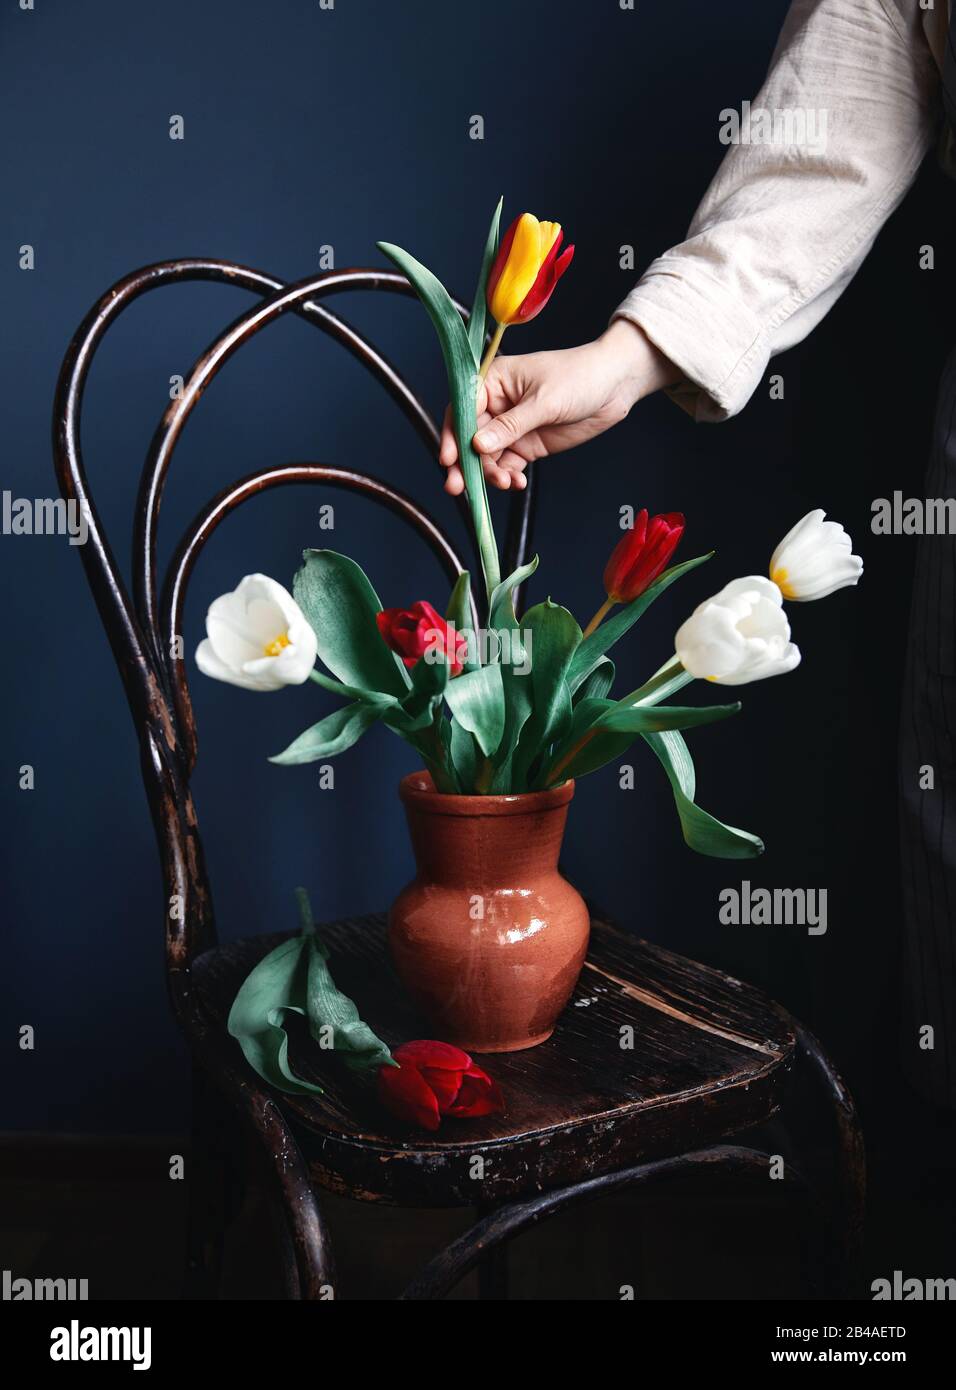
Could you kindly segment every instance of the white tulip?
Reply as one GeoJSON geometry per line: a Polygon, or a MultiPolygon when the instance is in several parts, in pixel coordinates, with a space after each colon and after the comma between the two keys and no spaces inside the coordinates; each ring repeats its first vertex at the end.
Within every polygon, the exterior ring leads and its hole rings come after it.
{"type": "Polygon", "coordinates": [[[790,629],[782,607],[783,597],[777,585],[761,575],[734,580],[716,595],[699,606],[676,633],[675,646],[678,659],[691,675],[726,685],[744,684],[792,670],[801,660],[799,650],[790,640],[790,629]]]}
{"type": "Polygon", "coordinates": [[[244,577],[234,592],[220,596],[210,605],[206,620],[207,636],[196,650],[196,662],[202,672],[208,676],[254,691],[275,691],[287,685],[300,685],[308,679],[317,655],[316,636],[297,603],[284,587],[267,576],[255,574],[244,577]]]}
{"type": "Polygon", "coordinates": [[[826,513],[820,508],[805,515],[788,533],[776,548],[771,561],[770,576],[788,600],[808,601],[822,598],[843,587],[857,584],[863,570],[862,558],[852,554],[852,540],[840,523],[824,520],[826,513]]]}

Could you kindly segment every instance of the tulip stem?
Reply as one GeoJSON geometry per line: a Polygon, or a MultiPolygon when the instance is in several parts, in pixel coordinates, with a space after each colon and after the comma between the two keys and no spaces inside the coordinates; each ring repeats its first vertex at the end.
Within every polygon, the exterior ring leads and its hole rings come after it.
{"type": "Polygon", "coordinates": [[[590,636],[599,626],[603,620],[614,606],[616,601],[609,596],[593,616],[582,634],[582,640],[590,636]]]}
{"type": "Polygon", "coordinates": [[[486,794],[491,784],[494,772],[494,765],[489,757],[484,756],[482,762],[475,779],[475,788],[477,794],[486,794]]]}
{"type": "Polygon", "coordinates": [[[479,371],[479,376],[483,381],[499,349],[504,332],[507,325],[498,322],[487,350],[484,355],[479,371]]]}
{"type": "Polygon", "coordinates": [[[427,769],[432,777],[433,783],[437,792],[445,794],[455,794],[458,790],[457,783],[447,765],[437,720],[430,728],[431,740],[434,751],[433,756],[425,755],[427,769]]]}
{"type": "Polygon", "coordinates": [[[560,775],[563,771],[590,740],[595,735],[593,730],[585,734],[580,741],[567,751],[553,767],[549,770],[545,784],[546,789],[556,784],[560,775]]]}

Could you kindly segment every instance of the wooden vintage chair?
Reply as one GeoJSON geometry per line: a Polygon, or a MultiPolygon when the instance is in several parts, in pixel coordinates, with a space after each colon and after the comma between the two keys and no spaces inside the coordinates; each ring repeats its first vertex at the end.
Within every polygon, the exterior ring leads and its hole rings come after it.
{"type": "MultiPolygon", "coordinates": [[[[79,551],[118,665],[141,745],[143,776],[158,840],[167,902],[177,894],[185,910],[165,919],[167,976],[172,1008],[194,1056],[194,1152],[191,1169],[190,1293],[211,1296],[217,1292],[229,1185],[223,1180],[239,1154],[227,1116],[240,1116],[258,1151],[283,1220],[283,1271],[289,1297],[315,1300],[335,1294],[332,1255],[319,1197],[323,1189],[365,1200],[420,1206],[478,1207],[477,1224],[427,1265],[403,1298],[440,1298],[477,1264],[483,1297],[506,1297],[503,1250],[509,1239],[561,1209],[617,1190],[647,1187],[672,1176],[765,1185],[771,1155],[730,1141],[778,1112],[794,1062],[806,1064],[835,1121],[834,1176],[822,1199],[828,1247],[823,1288],[847,1294],[862,1231],[864,1149],[851,1097],[816,1040],[777,1004],[747,985],[595,920],[591,948],[576,994],[550,1041],[527,1052],[495,1056],[493,1070],[508,1096],[508,1114],[457,1124],[427,1138],[403,1129],[293,1037],[293,1063],[302,1074],[323,1080],[325,1095],[305,1098],[273,1094],[251,1070],[224,1028],[229,1008],[244,974],[282,937],[255,937],[219,946],[190,779],[198,751],[184,662],[170,655],[194,561],[208,537],[234,508],[269,488],[306,481],[359,492],[388,508],[425,538],[452,580],[465,566],[434,520],[406,496],[375,477],[316,462],[275,466],[234,482],[203,508],[179,543],[160,590],[156,568],[156,536],[163,488],[176,445],[194,406],[227,358],[280,315],[293,311],[347,349],[393,398],[434,458],[438,439],[436,424],[396,371],[366,339],[324,305],[328,297],[352,290],[410,294],[408,283],[395,272],[356,269],[330,272],[292,286],[245,267],[217,260],[181,260],[149,266],[120,281],[91,309],[68,348],[57,387],[53,424],[54,456],[61,492],[87,509],[90,539],[79,551]],[[90,494],[80,448],[80,413],[90,364],[107,331],[127,306],[149,290],[193,280],[222,282],[255,293],[257,299],[200,358],[156,429],[142,474],[133,532],[133,596],[126,590],[90,494]],[[636,1031],[633,1051],[620,1050],[620,1028],[629,1023],[636,1031]]],[[[333,923],[324,930],[337,983],[357,1000],[363,1017],[390,1043],[422,1034],[422,1027],[389,977],[382,916],[333,923]]],[[[504,569],[509,573],[528,553],[535,496],[533,471],[526,490],[511,497],[504,569]]],[[[775,1191],[797,1189],[804,1181],[791,1163],[775,1191]]]]}

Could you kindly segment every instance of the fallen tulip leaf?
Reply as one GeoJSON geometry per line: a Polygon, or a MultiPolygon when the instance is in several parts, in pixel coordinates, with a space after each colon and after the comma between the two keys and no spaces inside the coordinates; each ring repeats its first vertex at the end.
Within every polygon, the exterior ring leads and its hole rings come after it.
{"type": "Polygon", "coordinates": [[[255,966],[239,988],[228,1017],[227,1031],[239,1044],[248,1063],[262,1079],[287,1094],[321,1094],[323,1088],[296,1075],[288,1062],[288,1037],[284,1025],[286,1012],[305,1016],[312,1038],[339,1055],[351,1069],[371,1071],[392,1063],[390,1049],[360,1018],[355,1003],[335,987],[327,962],[328,952],[315,930],[307,895],[302,888],[296,890],[303,924],[301,934],[281,943],[255,966]]]}

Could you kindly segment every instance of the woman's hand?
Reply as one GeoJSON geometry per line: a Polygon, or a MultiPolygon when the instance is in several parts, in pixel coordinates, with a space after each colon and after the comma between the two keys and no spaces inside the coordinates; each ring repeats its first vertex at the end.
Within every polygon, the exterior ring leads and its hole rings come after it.
{"type": "MultiPolygon", "coordinates": [[[[525,467],[532,461],[573,447],[599,434],[625,418],[634,404],[651,392],[679,380],[680,373],[635,324],[623,319],[615,320],[598,340],[570,349],[495,359],[478,395],[478,429],[472,442],[481,457],[487,482],[504,490],[526,486],[525,467]]],[[[444,489],[455,496],[465,487],[449,415],[446,411],[438,459],[449,470],[444,489]]]]}

